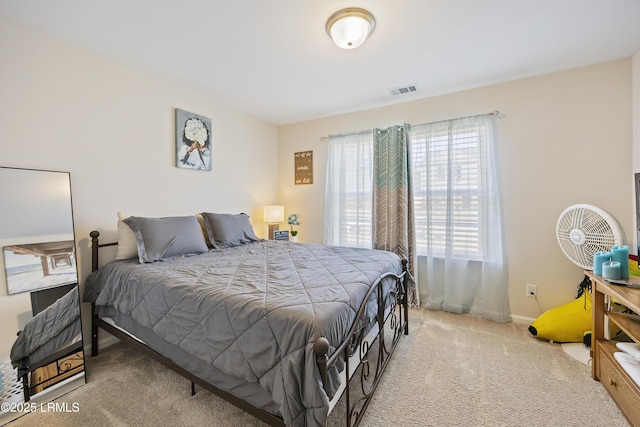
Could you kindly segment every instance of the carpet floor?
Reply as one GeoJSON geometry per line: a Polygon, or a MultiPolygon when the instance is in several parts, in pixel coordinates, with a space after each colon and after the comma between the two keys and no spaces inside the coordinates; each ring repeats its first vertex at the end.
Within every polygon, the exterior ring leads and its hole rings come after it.
{"type": "MultiPolygon", "coordinates": [[[[362,426],[530,426],[628,426],[627,422],[601,384],[591,378],[589,367],[566,354],[560,346],[536,339],[529,334],[525,325],[496,323],[471,316],[421,310],[410,310],[410,334],[403,337],[362,422],[362,426]]],[[[87,359],[87,384],[57,400],[79,410],[64,412],[34,412],[8,424],[12,427],[43,425],[51,427],[76,426],[260,426],[264,424],[199,387],[195,396],[190,396],[190,382],[122,343],[103,349],[98,357],[87,359]]],[[[339,406],[329,417],[329,426],[344,425],[344,411],[339,406]]]]}

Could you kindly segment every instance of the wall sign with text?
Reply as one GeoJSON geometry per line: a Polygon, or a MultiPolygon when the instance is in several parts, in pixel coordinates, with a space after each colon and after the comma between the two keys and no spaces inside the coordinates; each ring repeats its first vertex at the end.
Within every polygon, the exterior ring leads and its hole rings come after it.
{"type": "Polygon", "coordinates": [[[294,169],[295,185],[304,184],[313,184],[313,151],[294,152],[294,169]]]}
{"type": "Polygon", "coordinates": [[[276,230],[274,233],[274,240],[284,241],[288,241],[289,239],[289,231],[287,230],[276,230]]]}

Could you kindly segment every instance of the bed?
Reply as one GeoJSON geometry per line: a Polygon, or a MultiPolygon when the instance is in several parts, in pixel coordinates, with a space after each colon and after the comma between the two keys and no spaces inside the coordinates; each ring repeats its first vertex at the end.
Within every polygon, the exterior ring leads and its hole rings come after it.
{"type": "MultiPolygon", "coordinates": [[[[127,225],[136,238],[137,257],[122,257],[99,267],[99,248],[116,243],[99,243],[99,231],[92,231],[93,271],[85,280],[84,301],[92,303],[92,355],[98,355],[98,327],[103,329],[141,349],[191,381],[211,391],[270,425],[312,426],[325,425],[328,415],[343,394],[346,404],[346,425],[357,425],[402,334],[408,334],[408,309],[404,284],[407,263],[391,252],[258,239],[245,215],[203,213],[195,217],[148,218],[126,217],[118,226],[127,225]],[[359,397],[354,399],[347,384],[358,380],[359,397]]],[[[122,245],[119,233],[118,251],[122,245]]]]}

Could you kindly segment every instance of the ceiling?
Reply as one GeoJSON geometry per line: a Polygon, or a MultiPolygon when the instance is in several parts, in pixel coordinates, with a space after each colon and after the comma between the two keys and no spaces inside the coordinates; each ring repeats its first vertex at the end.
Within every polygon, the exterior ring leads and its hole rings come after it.
{"type": "Polygon", "coordinates": [[[640,0],[310,0],[120,0],[98,1],[76,0],[0,0],[0,15],[188,89],[210,94],[215,101],[238,109],[276,125],[281,125],[429,97],[631,56],[640,51],[640,0]],[[354,50],[341,50],[333,44],[325,31],[326,20],[335,10],[353,6],[366,8],[375,16],[376,29],[364,45],[354,50]],[[414,84],[418,87],[416,92],[393,97],[389,89],[414,84]]]}

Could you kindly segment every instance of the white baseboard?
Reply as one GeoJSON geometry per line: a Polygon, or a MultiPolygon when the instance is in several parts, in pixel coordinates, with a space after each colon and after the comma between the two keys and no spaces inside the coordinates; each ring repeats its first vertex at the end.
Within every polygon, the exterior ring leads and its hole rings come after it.
{"type": "Polygon", "coordinates": [[[521,324],[530,325],[536,319],[523,316],[513,315],[512,316],[512,320],[514,323],[521,324]]]}
{"type": "MultiPolygon", "coordinates": [[[[107,334],[103,338],[99,339],[98,345],[99,349],[104,349],[121,341],[116,337],[101,329],[101,334],[107,334]]],[[[84,351],[86,355],[91,355],[92,346],[91,345],[91,340],[85,340],[84,351]]]]}

